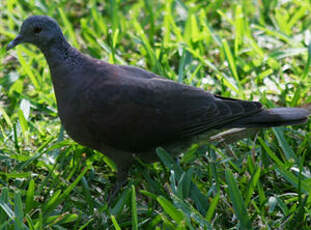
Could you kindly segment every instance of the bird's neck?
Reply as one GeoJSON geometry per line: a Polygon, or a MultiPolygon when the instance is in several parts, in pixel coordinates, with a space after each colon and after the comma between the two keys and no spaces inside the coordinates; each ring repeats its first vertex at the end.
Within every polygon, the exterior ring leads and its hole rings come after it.
{"type": "Polygon", "coordinates": [[[71,91],[73,87],[79,80],[79,73],[83,67],[83,61],[84,55],[74,48],[65,40],[60,40],[59,42],[55,43],[50,46],[42,48],[40,46],[40,49],[43,53],[49,66],[50,72],[57,101],[58,107],[66,106],[70,97],[71,91]]]}
{"type": "Polygon", "coordinates": [[[41,48],[41,50],[44,54],[49,66],[51,71],[53,71],[57,69],[61,66],[61,67],[66,69],[66,67],[70,69],[70,68],[74,67],[79,66],[78,62],[80,61],[79,59],[81,55],[80,54],[77,50],[70,46],[70,45],[65,39],[61,39],[60,41],[55,42],[51,45],[47,47],[43,48],[41,48]]]}
{"type": "Polygon", "coordinates": [[[85,62],[86,57],[77,50],[71,46],[65,39],[61,39],[60,41],[56,42],[50,46],[41,49],[48,63],[52,78],[53,83],[55,88],[62,88],[67,86],[65,85],[70,85],[74,79],[75,73],[79,71],[83,66],[85,62]]]}

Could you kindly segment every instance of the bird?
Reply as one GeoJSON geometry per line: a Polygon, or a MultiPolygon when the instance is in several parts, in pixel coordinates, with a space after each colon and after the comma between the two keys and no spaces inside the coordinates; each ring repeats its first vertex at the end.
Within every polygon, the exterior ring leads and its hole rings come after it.
{"type": "Polygon", "coordinates": [[[49,67],[57,103],[58,113],[61,121],[69,136],[80,144],[97,150],[108,156],[116,163],[118,170],[117,174],[118,178],[124,178],[134,161],[134,154],[145,162],[157,162],[156,147],[161,146],[168,149],[171,154],[175,155],[180,153],[195,142],[204,142],[209,134],[215,132],[232,128],[265,128],[277,126],[302,124],[308,120],[309,112],[302,108],[279,108],[265,109],[260,102],[235,99],[223,97],[195,87],[173,81],[143,69],[132,66],[112,64],[91,57],[80,52],[69,44],[56,20],[47,16],[36,15],[29,17],[24,21],[16,38],[8,44],[7,51],[22,43],[30,43],[39,48],[44,55],[49,67]]]}

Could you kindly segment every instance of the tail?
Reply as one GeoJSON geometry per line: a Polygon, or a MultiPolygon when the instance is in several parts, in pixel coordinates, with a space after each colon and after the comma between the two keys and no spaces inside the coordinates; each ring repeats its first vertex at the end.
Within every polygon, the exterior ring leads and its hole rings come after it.
{"type": "Polygon", "coordinates": [[[244,117],[240,119],[234,121],[228,124],[225,128],[261,128],[277,126],[290,125],[295,125],[305,123],[308,119],[309,114],[311,113],[307,110],[302,108],[272,108],[274,109],[263,110],[248,117],[244,117]]]}

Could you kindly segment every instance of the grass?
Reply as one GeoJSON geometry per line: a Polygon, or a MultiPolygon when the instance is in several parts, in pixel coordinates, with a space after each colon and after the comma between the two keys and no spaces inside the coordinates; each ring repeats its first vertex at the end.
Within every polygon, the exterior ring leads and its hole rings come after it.
{"type": "Polygon", "coordinates": [[[22,21],[31,14],[42,14],[51,16],[59,22],[70,43],[84,53],[110,62],[139,66],[174,80],[205,89],[222,96],[261,101],[266,107],[289,106],[301,106],[311,102],[310,86],[311,41],[311,2],[306,0],[282,1],[273,0],[251,1],[244,0],[228,1],[221,0],[205,1],[196,0],[182,1],[178,0],[156,1],[147,0],[127,1],[118,0],[102,1],[43,1],[6,0],[0,2],[0,128],[0,229],[258,229],[311,229],[311,179],[310,168],[311,138],[310,122],[304,125],[269,129],[260,133],[257,138],[244,139],[234,144],[221,147],[210,145],[200,147],[194,146],[176,161],[163,149],[159,148],[157,152],[161,160],[157,163],[147,165],[139,160],[130,172],[129,182],[115,198],[111,205],[107,205],[107,197],[114,183],[114,165],[100,153],[79,145],[70,139],[61,127],[47,64],[42,54],[35,47],[28,45],[20,46],[7,53],[5,47],[17,34],[22,21]]]}

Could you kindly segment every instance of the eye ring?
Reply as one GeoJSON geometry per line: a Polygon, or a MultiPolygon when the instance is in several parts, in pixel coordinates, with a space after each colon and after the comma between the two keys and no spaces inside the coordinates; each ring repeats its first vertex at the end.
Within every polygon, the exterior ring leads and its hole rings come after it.
{"type": "Polygon", "coordinates": [[[35,28],[34,26],[33,32],[36,34],[40,33],[42,30],[42,28],[37,26],[35,28]]]}

